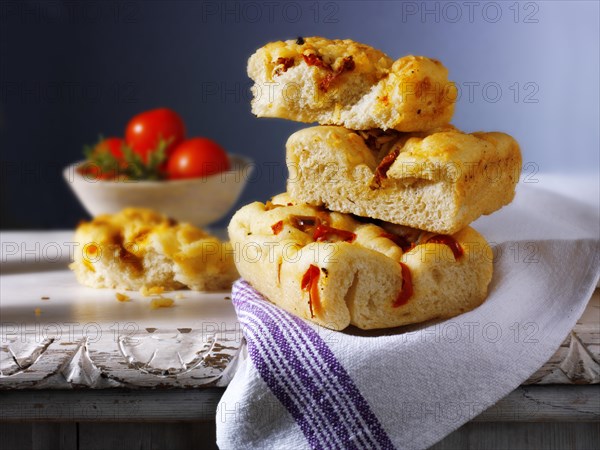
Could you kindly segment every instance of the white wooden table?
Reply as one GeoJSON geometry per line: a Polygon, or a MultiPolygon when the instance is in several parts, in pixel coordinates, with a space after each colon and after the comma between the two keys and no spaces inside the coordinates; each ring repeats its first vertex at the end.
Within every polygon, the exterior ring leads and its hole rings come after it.
{"type": "MultiPolygon", "coordinates": [[[[135,293],[130,302],[119,303],[111,290],[93,290],[78,286],[66,267],[72,238],[70,232],[23,233],[0,233],[2,252],[0,287],[0,364],[4,375],[0,380],[0,439],[7,448],[117,449],[198,448],[215,448],[215,413],[217,404],[236,367],[236,355],[243,338],[228,293],[206,294],[183,291],[174,308],[150,310],[149,299],[135,293]],[[188,370],[172,358],[159,358],[163,349],[178,350],[188,370]],[[168,370],[186,372],[177,376],[158,376],[168,370]],[[140,350],[127,339],[133,337],[143,344],[140,350]],[[160,352],[152,358],[153,349],[160,352]]],[[[553,357],[522,386],[433,447],[437,449],[569,448],[584,449],[598,448],[600,440],[600,300],[597,289],[583,316],[553,357]]],[[[560,176],[540,176],[540,185],[577,198],[598,209],[598,177],[566,181],[560,176]]]]}

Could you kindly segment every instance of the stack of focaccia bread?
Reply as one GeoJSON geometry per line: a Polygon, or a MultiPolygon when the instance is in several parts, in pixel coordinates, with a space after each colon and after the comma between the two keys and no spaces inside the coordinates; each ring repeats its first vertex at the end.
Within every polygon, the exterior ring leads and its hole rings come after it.
{"type": "Polygon", "coordinates": [[[424,57],[407,56],[394,61],[381,52],[350,40],[329,40],[317,37],[270,43],[249,58],[248,73],[255,83],[252,110],[258,117],[275,117],[321,124],[295,132],[287,141],[287,162],[289,173],[286,193],[276,196],[265,204],[256,202],[239,209],[228,227],[240,274],[269,300],[294,314],[338,331],[352,324],[363,329],[385,328],[451,317],[477,307],[484,301],[492,274],[492,253],[485,239],[468,224],[483,214],[490,214],[512,201],[521,168],[519,144],[507,134],[496,132],[467,134],[450,125],[456,92],[441,62],[424,57]]]}

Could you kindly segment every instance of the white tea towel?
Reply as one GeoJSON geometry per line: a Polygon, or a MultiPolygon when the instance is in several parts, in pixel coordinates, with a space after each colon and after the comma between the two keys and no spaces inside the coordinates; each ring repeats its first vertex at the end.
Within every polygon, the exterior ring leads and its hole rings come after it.
{"type": "Polygon", "coordinates": [[[494,274],[488,299],[475,310],[439,323],[366,333],[351,329],[340,332],[331,331],[295,317],[266,301],[242,279],[234,285],[233,300],[247,343],[242,363],[220,402],[217,412],[217,443],[221,449],[278,448],[365,448],[421,449],[432,445],[515,389],[551,357],[581,315],[598,281],[599,263],[598,216],[590,208],[539,189],[520,186],[516,201],[498,213],[480,220],[476,226],[495,246],[494,274]]]}

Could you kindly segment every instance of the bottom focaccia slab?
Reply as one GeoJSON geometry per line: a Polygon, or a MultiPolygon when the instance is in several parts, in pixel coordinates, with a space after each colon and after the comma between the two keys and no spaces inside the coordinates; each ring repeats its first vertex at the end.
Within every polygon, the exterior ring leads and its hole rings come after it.
{"type": "Polygon", "coordinates": [[[492,274],[492,253],[485,239],[474,229],[467,227],[452,235],[440,235],[382,222],[373,223],[347,214],[332,212],[318,207],[293,203],[286,193],[265,204],[255,202],[240,209],[231,220],[228,231],[235,254],[235,262],[241,276],[272,302],[292,313],[331,329],[340,330],[351,324],[363,329],[387,328],[454,316],[475,308],[484,301],[492,274]]]}

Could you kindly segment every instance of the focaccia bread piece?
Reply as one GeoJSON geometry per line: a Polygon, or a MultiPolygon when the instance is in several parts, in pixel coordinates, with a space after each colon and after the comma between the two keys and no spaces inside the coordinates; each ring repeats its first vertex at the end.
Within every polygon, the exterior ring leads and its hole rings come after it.
{"type": "Polygon", "coordinates": [[[286,190],[296,201],[316,205],[323,205],[332,210],[364,216],[439,233],[452,234],[465,227],[480,216],[494,212],[512,201],[520,174],[522,161],[518,143],[507,134],[496,132],[466,134],[449,125],[430,132],[418,133],[402,133],[377,130],[356,132],[335,126],[319,126],[301,130],[291,135],[287,142],[287,163],[290,173],[286,190]]]}
{"type": "Polygon", "coordinates": [[[492,274],[492,254],[487,242],[477,231],[468,227],[450,236],[435,234],[387,223],[363,221],[351,216],[304,204],[295,204],[287,194],[282,194],[266,204],[255,202],[240,209],[231,220],[228,230],[240,275],[272,302],[298,316],[335,330],[342,330],[351,324],[363,329],[385,328],[451,317],[473,309],[484,301],[492,274]]]}
{"type": "Polygon", "coordinates": [[[448,123],[452,116],[457,92],[453,83],[449,81],[447,69],[437,60],[419,56],[406,56],[394,61],[382,52],[366,45],[349,40],[331,40],[320,37],[311,37],[270,43],[256,51],[248,60],[248,75],[254,81],[252,111],[257,117],[274,117],[303,122],[337,125],[356,130],[376,128],[406,131],[416,131],[429,129],[448,123]]]}
{"type": "Polygon", "coordinates": [[[81,285],[97,288],[116,288],[128,290],[138,290],[142,288],[160,287],[169,290],[185,287],[195,290],[205,291],[229,289],[233,281],[239,276],[233,261],[233,253],[230,245],[187,223],[179,223],[152,210],[139,208],[127,208],[116,214],[101,215],[88,222],[83,222],[76,228],[75,239],[78,245],[75,250],[74,261],[70,266],[81,285]]]}

